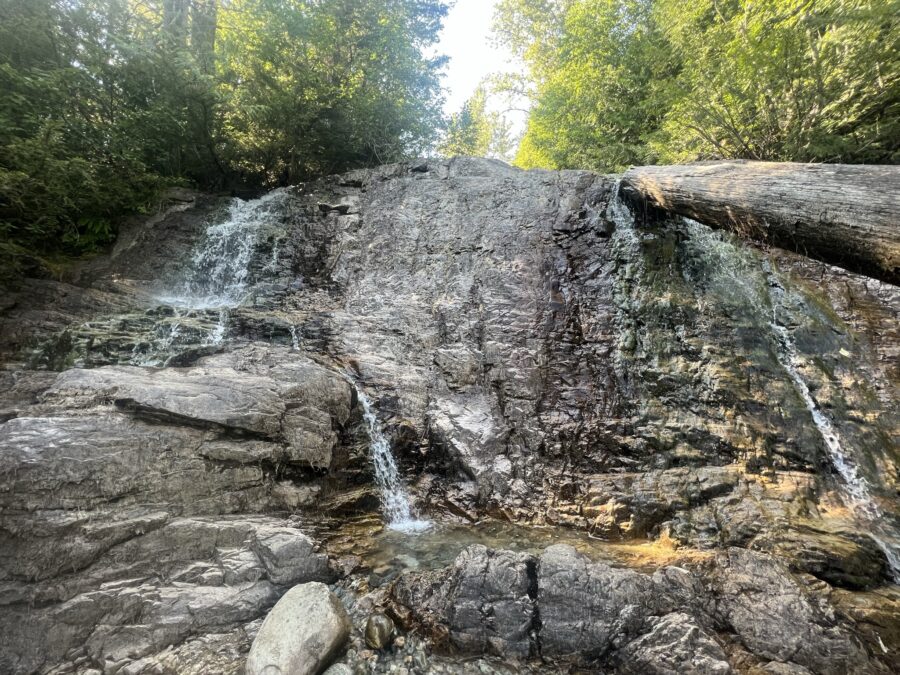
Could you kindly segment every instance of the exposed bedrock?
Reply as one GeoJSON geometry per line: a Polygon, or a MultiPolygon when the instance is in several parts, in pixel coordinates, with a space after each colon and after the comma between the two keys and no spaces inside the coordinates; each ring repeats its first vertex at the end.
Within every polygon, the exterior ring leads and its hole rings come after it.
{"type": "Polygon", "coordinates": [[[630,673],[733,673],[756,667],[758,672],[788,672],[847,673],[888,672],[884,665],[869,660],[866,650],[846,621],[774,557],[733,547],[720,553],[701,571],[665,566],[652,575],[593,562],[570,546],[556,544],[537,557],[473,546],[462,553],[451,568],[428,573],[407,573],[393,585],[394,611],[410,626],[434,635],[445,635],[450,646],[464,652],[539,655],[550,663],[566,662],[630,673]]]}
{"type": "MultiPolygon", "coordinates": [[[[640,570],[603,566],[557,548],[541,554],[469,548],[450,570],[399,580],[394,592],[439,644],[478,654],[597,663],[625,672],[672,672],[676,660],[702,672],[838,672],[878,672],[898,660],[897,589],[890,582],[891,525],[897,518],[900,355],[900,289],[782,251],[763,251],[679,217],[638,226],[614,197],[615,179],[579,171],[518,171],[498,162],[462,158],[382,167],[279,190],[246,205],[203,194],[126,229],[114,250],[54,280],[30,280],[0,301],[0,632],[9,638],[0,656],[0,672],[233,673],[241,668],[264,615],[291,586],[314,581],[367,586],[370,571],[356,550],[328,562],[324,526],[379,511],[358,387],[371,401],[420,516],[456,524],[491,520],[567,528],[611,545],[645,542],[652,554],[640,570]],[[230,305],[212,302],[194,287],[228,268],[230,305]],[[646,573],[682,555],[698,565],[646,573]]],[[[420,659],[411,642],[392,651],[420,659]]]]}

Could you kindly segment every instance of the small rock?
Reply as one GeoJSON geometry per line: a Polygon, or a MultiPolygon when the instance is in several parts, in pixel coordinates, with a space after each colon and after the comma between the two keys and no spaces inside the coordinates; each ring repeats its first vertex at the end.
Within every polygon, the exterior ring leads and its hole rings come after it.
{"type": "Polygon", "coordinates": [[[322,675],[353,675],[353,669],[345,663],[336,663],[327,669],[322,675]]]}
{"type": "Polygon", "coordinates": [[[420,650],[415,652],[412,657],[412,663],[413,667],[419,670],[427,670],[428,666],[428,660],[424,652],[420,650]]]}
{"type": "Polygon", "coordinates": [[[394,645],[398,650],[402,650],[406,644],[406,639],[402,636],[398,636],[394,641],[394,645]]]}
{"type": "Polygon", "coordinates": [[[365,630],[365,639],[366,643],[370,648],[379,650],[384,648],[390,644],[394,631],[394,622],[387,616],[381,613],[377,613],[370,616],[367,622],[365,630]]]}
{"type": "Polygon", "coordinates": [[[313,582],[296,586],[283,596],[267,616],[251,648],[246,667],[246,675],[268,675],[275,673],[298,675],[316,674],[324,669],[347,640],[351,629],[351,623],[340,600],[323,583],[313,582]]]}

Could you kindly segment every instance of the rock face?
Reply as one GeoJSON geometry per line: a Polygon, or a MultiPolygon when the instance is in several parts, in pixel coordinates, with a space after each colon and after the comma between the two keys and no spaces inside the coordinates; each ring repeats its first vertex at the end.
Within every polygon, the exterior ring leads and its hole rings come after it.
{"type": "Polygon", "coordinates": [[[711,636],[689,615],[682,612],[674,612],[661,617],[648,618],[649,631],[626,645],[618,651],[619,670],[624,673],[663,675],[674,675],[683,673],[687,675],[728,675],[734,672],[720,644],[711,636]]]}
{"type": "Polygon", "coordinates": [[[547,548],[538,558],[475,546],[463,552],[451,568],[426,574],[408,573],[395,583],[392,592],[397,603],[411,614],[410,626],[421,626],[433,633],[443,628],[456,648],[477,653],[486,651],[483,640],[498,634],[507,638],[492,645],[499,649],[513,645],[513,653],[523,656],[539,654],[549,661],[575,662],[588,667],[611,668],[623,673],[734,673],[722,639],[738,643],[744,651],[744,667],[770,665],[819,673],[853,673],[886,672],[883,665],[870,661],[866,651],[827,604],[804,588],[785,566],[769,555],[732,548],[716,557],[711,568],[695,574],[677,567],[663,568],[652,576],[591,561],[567,544],[547,548]],[[530,570],[529,594],[522,597],[520,585],[480,584],[481,579],[513,577],[521,567],[530,570]]]}
{"type": "Polygon", "coordinates": [[[897,658],[900,639],[889,618],[897,602],[889,582],[897,512],[900,352],[899,289],[782,252],[762,252],[683,219],[638,222],[614,198],[615,180],[586,172],[519,171],[498,162],[462,158],[382,167],[281,190],[244,205],[205,195],[125,229],[115,250],[54,280],[30,280],[0,301],[0,633],[8,637],[0,671],[236,672],[262,616],[294,584],[335,579],[308,525],[377,511],[365,421],[350,377],[371,400],[418,510],[438,521],[475,522],[486,518],[580,530],[604,541],[648,540],[714,557],[715,565],[660,577],[591,563],[562,548],[535,555],[493,548],[469,549],[449,571],[398,584],[396,596],[422,617],[437,642],[468,652],[604,662],[611,668],[666,672],[676,654],[689,653],[696,672],[718,672],[721,663],[811,669],[880,667],[897,658]],[[766,605],[777,592],[789,595],[788,614],[766,605]],[[830,656],[828,664],[800,645],[804,639],[830,656]],[[211,251],[242,250],[219,266],[211,251]],[[775,620],[753,619],[753,606],[766,606],[775,620]],[[780,641],[791,622],[799,624],[796,641],[780,641]],[[754,564],[767,551],[775,562],[754,564]]]}
{"type": "Polygon", "coordinates": [[[350,621],[341,602],[323,583],[308,583],[294,587],[281,598],[265,619],[253,643],[247,660],[246,675],[275,675],[279,674],[304,675],[316,675],[326,669],[336,653],[347,640],[351,627],[350,621]]]}
{"type": "Polygon", "coordinates": [[[0,622],[9,647],[0,661],[0,671],[29,672],[68,660],[99,664],[137,662],[195,635],[222,632],[256,619],[293,583],[333,578],[326,559],[310,539],[283,519],[260,515],[310,502],[321,487],[312,470],[333,465],[337,434],[350,416],[351,389],[343,378],[303,359],[279,360],[278,350],[261,352],[253,347],[213,357],[192,369],[152,371],[127,366],[65,371],[42,394],[40,403],[0,426],[0,506],[0,550],[3,605],[0,622]]]}

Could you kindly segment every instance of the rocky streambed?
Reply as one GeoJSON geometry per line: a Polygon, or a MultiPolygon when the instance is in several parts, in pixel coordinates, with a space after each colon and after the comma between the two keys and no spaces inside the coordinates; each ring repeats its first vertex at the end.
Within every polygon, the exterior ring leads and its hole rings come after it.
{"type": "Polygon", "coordinates": [[[293,653],[296,672],[361,672],[890,673],[900,664],[900,589],[897,585],[898,385],[900,378],[900,291],[895,287],[778,250],[762,251],[682,218],[636,217],[617,198],[616,178],[581,172],[518,171],[496,161],[461,159],[381,167],[285,189],[245,202],[210,195],[180,194],[155,216],[129,222],[112,252],[66,272],[63,280],[31,279],[0,300],[0,630],[0,673],[256,673],[293,653]],[[385,527],[400,492],[418,528],[385,527]]]}

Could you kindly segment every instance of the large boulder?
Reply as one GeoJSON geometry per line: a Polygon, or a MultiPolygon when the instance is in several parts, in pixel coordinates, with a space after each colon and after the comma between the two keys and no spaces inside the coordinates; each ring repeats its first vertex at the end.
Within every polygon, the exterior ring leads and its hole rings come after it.
{"type": "Polygon", "coordinates": [[[722,648],[712,635],[707,631],[691,616],[681,611],[649,619],[650,631],[624,646],[618,653],[616,659],[621,673],[631,675],[730,675],[733,671],[722,648]]]}
{"type": "Polygon", "coordinates": [[[692,570],[670,565],[650,575],[589,559],[569,545],[552,545],[536,559],[528,555],[473,546],[462,552],[452,566],[441,571],[404,573],[392,588],[396,612],[409,627],[421,627],[437,637],[444,633],[453,647],[468,653],[494,653],[517,657],[539,654],[550,663],[609,668],[622,673],[725,675],[755,662],[777,672],[854,673],[885,672],[855,640],[841,618],[822,597],[804,586],[783,563],[768,555],[735,548],[692,570]]]}
{"type": "Polygon", "coordinates": [[[535,584],[535,559],[530,555],[509,551],[489,549],[482,545],[473,545],[461,552],[449,570],[428,575],[403,575],[392,591],[399,602],[416,612],[420,621],[432,627],[443,626],[448,631],[450,641],[457,649],[469,653],[489,653],[506,656],[526,657],[530,652],[531,632],[535,626],[534,602],[535,584]]]}
{"type": "Polygon", "coordinates": [[[341,376],[285,349],[248,347],[205,358],[192,368],[166,368],[158,370],[131,366],[110,366],[93,369],[74,369],[62,372],[45,396],[48,404],[70,408],[96,406],[111,402],[118,408],[150,420],[237,433],[283,444],[282,459],[318,469],[328,469],[332,461],[332,451],[338,441],[334,427],[346,423],[350,413],[352,395],[349,383],[341,376]]]}
{"type": "MultiPolygon", "coordinates": [[[[0,672],[29,672],[43,670],[68,658],[96,664],[125,664],[134,661],[151,662],[168,647],[207,633],[221,634],[261,617],[288,585],[313,581],[328,581],[333,577],[326,556],[316,551],[310,538],[281,519],[257,516],[200,518],[170,518],[160,511],[153,516],[115,522],[115,514],[106,513],[109,523],[73,523],[67,533],[65,546],[70,566],[68,575],[39,583],[25,582],[22,573],[36,574],[38,567],[11,568],[2,582],[0,625],[6,648],[0,656],[0,672]],[[71,565],[91,563],[86,569],[72,573],[71,565]],[[36,635],[47,636],[38,642],[36,635]]],[[[53,545],[35,539],[15,550],[23,559],[29,551],[35,558],[53,545]]]]}
{"type": "Polygon", "coordinates": [[[783,563],[773,556],[743,549],[732,548],[718,556],[716,569],[712,577],[719,615],[747,648],[758,656],[780,662],[794,663],[824,675],[870,672],[874,669],[865,650],[851,634],[838,614],[825,600],[808,593],[783,563]]]}
{"type": "Polygon", "coordinates": [[[328,667],[348,638],[352,627],[346,611],[340,600],[323,583],[307,583],[295,587],[282,597],[265,619],[250,650],[246,666],[246,675],[317,675],[328,667]]]}
{"type": "Polygon", "coordinates": [[[541,622],[540,641],[543,654],[591,660],[601,657],[616,646],[641,632],[647,617],[658,613],[662,605],[662,599],[651,577],[634,571],[614,568],[602,562],[592,562],[569,545],[555,545],[546,549],[539,559],[537,604],[541,622]]]}

